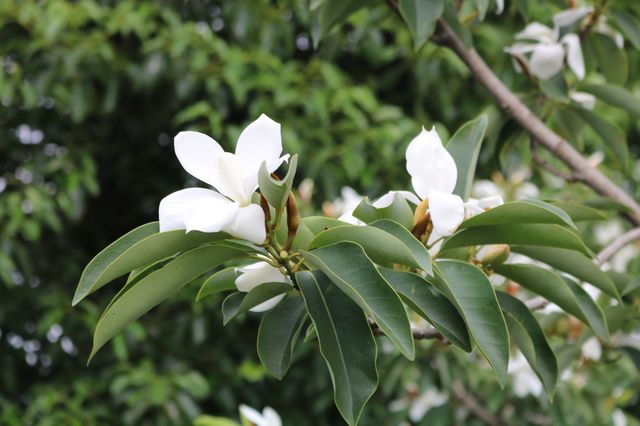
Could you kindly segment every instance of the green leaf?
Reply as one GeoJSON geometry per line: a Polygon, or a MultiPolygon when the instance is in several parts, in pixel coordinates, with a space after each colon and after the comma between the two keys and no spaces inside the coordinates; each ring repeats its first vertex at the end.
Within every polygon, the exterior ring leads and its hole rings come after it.
{"type": "Polygon", "coordinates": [[[364,406],[376,390],[378,383],[378,374],[376,364],[377,352],[375,339],[365,316],[360,308],[347,297],[319,271],[310,272],[304,271],[296,274],[296,278],[302,292],[307,309],[317,332],[321,352],[330,371],[334,389],[334,400],[341,414],[349,425],[356,425],[364,406]]]}
{"type": "Polygon", "coordinates": [[[599,221],[607,218],[606,214],[602,211],[589,206],[573,202],[561,201],[550,201],[550,203],[566,212],[574,222],[587,221],[599,221]]]}
{"type": "Polygon", "coordinates": [[[210,416],[206,415],[201,415],[193,420],[193,426],[241,426],[236,422],[226,418],[210,416]]]}
{"type": "Polygon", "coordinates": [[[569,280],[564,280],[556,272],[531,265],[517,264],[494,265],[495,272],[517,283],[531,291],[542,296],[591,327],[594,332],[603,339],[608,339],[608,331],[603,312],[598,306],[581,287],[569,280]]]}
{"type": "Polygon", "coordinates": [[[311,35],[313,40],[314,48],[317,48],[320,41],[333,27],[343,22],[352,14],[367,4],[368,0],[324,0],[322,4],[316,9],[313,19],[311,35]]]}
{"type": "Polygon", "coordinates": [[[257,338],[257,352],[262,363],[269,372],[279,380],[284,377],[289,368],[295,343],[304,324],[306,313],[304,301],[298,292],[290,292],[281,302],[272,309],[266,312],[261,321],[257,338]]]}
{"type": "Polygon", "coordinates": [[[563,72],[559,72],[549,79],[544,80],[540,78],[539,82],[540,88],[546,97],[552,100],[566,104],[570,103],[569,91],[567,83],[563,72]]]}
{"type": "MultiPolygon", "coordinates": [[[[414,252],[400,239],[393,234],[376,226],[362,226],[346,225],[329,229],[318,234],[310,244],[310,249],[328,246],[343,241],[355,242],[361,246],[369,257],[376,263],[387,266],[397,263],[416,268],[426,268],[429,272],[431,267],[429,258],[424,256],[424,252],[414,252]]],[[[392,232],[408,231],[397,223],[392,232]]],[[[393,226],[385,223],[377,225],[391,228],[393,226]]]]}
{"type": "Polygon", "coordinates": [[[640,20],[628,10],[609,10],[608,17],[610,17],[620,29],[624,35],[626,40],[630,41],[636,50],[640,50],[640,20]]]}
{"type": "Polygon", "coordinates": [[[473,45],[473,41],[471,33],[466,27],[462,25],[458,17],[457,9],[454,4],[450,3],[445,3],[445,10],[442,17],[447,23],[456,35],[462,40],[465,47],[470,49],[473,45]]]}
{"type": "Polygon", "coordinates": [[[380,219],[389,219],[400,224],[405,228],[410,230],[413,226],[413,211],[404,197],[396,192],[393,196],[392,203],[388,206],[381,208],[374,207],[366,196],[354,210],[352,214],[353,216],[367,224],[380,219]]]}
{"type": "Polygon", "coordinates": [[[418,267],[430,275],[432,274],[431,256],[425,246],[420,241],[416,239],[414,235],[401,225],[391,220],[383,219],[371,223],[370,226],[380,229],[398,238],[411,252],[416,264],[419,265],[418,267]]]}
{"type": "Polygon", "coordinates": [[[310,252],[302,252],[303,257],[310,263],[325,274],[346,294],[371,316],[385,334],[406,357],[412,360],[415,355],[414,343],[411,329],[406,311],[399,297],[384,278],[380,274],[361,246],[351,242],[342,242],[330,246],[317,249],[310,252]]]}
{"type": "Polygon", "coordinates": [[[454,304],[465,321],[468,330],[475,341],[481,353],[485,356],[496,373],[501,384],[506,382],[509,351],[509,341],[507,329],[503,315],[498,303],[493,287],[484,273],[476,267],[468,263],[454,260],[438,260],[435,269],[435,277],[425,279],[432,284],[454,304]]]}
{"type": "Polygon", "coordinates": [[[437,21],[444,12],[444,0],[430,0],[426,1],[420,0],[400,0],[398,4],[399,11],[410,31],[414,41],[414,46],[416,51],[420,49],[428,40],[434,32],[437,21]]]}
{"type": "Polygon", "coordinates": [[[624,50],[618,48],[614,40],[607,35],[596,32],[591,32],[585,41],[595,56],[600,72],[604,75],[608,82],[620,85],[622,85],[626,82],[628,75],[628,61],[627,56],[624,50]]]}
{"type": "Polygon", "coordinates": [[[257,286],[247,293],[234,293],[228,296],[223,303],[222,312],[223,310],[223,325],[225,325],[231,320],[241,314],[245,313],[251,309],[275,297],[293,290],[293,287],[289,284],[281,282],[267,282],[257,286]],[[240,294],[241,298],[236,295],[240,294]]]}
{"type": "Polygon", "coordinates": [[[476,226],[460,230],[444,241],[441,251],[462,247],[479,245],[496,244],[512,244],[542,246],[564,248],[578,251],[590,256],[590,252],[576,233],[562,226],[546,224],[522,224],[518,225],[498,225],[476,226]]]}
{"type": "Polygon", "coordinates": [[[266,166],[266,162],[263,162],[260,167],[258,174],[258,180],[260,191],[270,205],[276,209],[280,209],[284,207],[288,199],[295,175],[297,167],[298,155],[296,154],[291,157],[286,176],[281,180],[276,180],[270,176],[266,166]]]}
{"type": "Polygon", "coordinates": [[[141,226],[124,235],[103,250],[91,260],[84,270],[81,277],[71,305],[75,305],[88,295],[114,279],[137,268],[143,267],[177,253],[188,250],[206,243],[228,238],[228,234],[220,233],[203,233],[195,231],[187,234],[184,230],[179,230],[164,232],[159,232],[158,222],[153,222],[141,226]]]}
{"type": "Polygon", "coordinates": [[[623,296],[625,296],[639,287],[640,287],[640,277],[633,274],[628,274],[615,272],[610,270],[606,272],[607,275],[614,283],[619,293],[623,296]]]}
{"type": "Polygon", "coordinates": [[[308,217],[304,217],[301,221],[309,230],[314,235],[316,235],[323,231],[339,226],[349,225],[348,223],[336,219],[320,216],[312,216],[308,217]]]}
{"type": "Polygon", "coordinates": [[[458,172],[456,186],[453,193],[458,195],[466,201],[469,197],[475,173],[479,153],[488,123],[487,115],[482,115],[477,118],[464,124],[451,138],[446,146],[447,151],[451,154],[456,164],[458,172]]]}
{"type": "Polygon", "coordinates": [[[503,292],[496,292],[498,300],[507,320],[511,336],[542,383],[547,393],[550,397],[554,394],[558,378],[558,362],[556,356],[547,339],[542,328],[526,305],[518,299],[503,292]]]}
{"type": "Polygon", "coordinates": [[[570,250],[558,248],[544,247],[546,248],[527,246],[513,246],[511,250],[547,264],[559,270],[570,274],[579,279],[590,283],[615,299],[620,300],[620,296],[615,285],[607,275],[589,258],[577,252],[570,250]]]}
{"type": "Polygon", "coordinates": [[[609,121],[602,118],[592,111],[577,107],[572,108],[595,132],[603,141],[603,145],[610,153],[623,167],[627,173],[629,170],[629,153],[626,138],[624,132],[618,127],[609,121]]]}
{"type": "Polygon", "coordinates": [[[628,112],[637,116],[640,116],[640,99],[630,93],[624,88],[617,86],[603,84],[601,85],[588,84],[580,87],[581,90],[593,94],[598,98],[610,104],[621,108],[628,112]]]}
{"type": "Polygon", "coordinates": [[[524,200],[520,201],[508,202],[479,214],[472,217],[465,221],[460,225],[459,229],[485,225],[498,225],[505,224],[509,225],[524,224],[555,224],[569,226],[575,229],[576,227],[569,215],[560,208],[545,202],[537,200],[524,200]]]}
{"type": "Polygon", "coordinates": [[[245,255],[242,251],[220,244],[212,244],[190,250],[178,256],[162,268],[148,275],[116,296],[113,303],[106,309],[99,320],[94,331],[93,348],[89,358],[89,362],[100,348],[127,325],[134,321],[183,287],[197,277],[220,264],[245,255]]]}
{"type": "Polygon", "coordinates": [[[196,302],[200,301],[204,298],[211,295],[226,291],[235,290],[236,288],[235,281],[237,277],[237,267],[230,267],[215,273],[203,283],[196,297],[196,302]]]}
{"type": "Polygon", "coordinates": [[[471,341],[465,323],[453,304],[430,284],[421,277],[413,273],[397,271],[385,268],[380,268],[381,274],[400,296],[413,310],[430,323],[438,330],[451,342],[467,352],[471,352],[471,341]]]}

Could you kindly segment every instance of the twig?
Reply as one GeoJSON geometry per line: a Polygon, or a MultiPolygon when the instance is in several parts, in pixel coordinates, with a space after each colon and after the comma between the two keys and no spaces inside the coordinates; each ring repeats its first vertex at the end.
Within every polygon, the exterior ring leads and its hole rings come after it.
{"type": "Polygon", "coordinates": [[[532,137],[569,167],[580,181],[588,185],[600,194],[628,207],[631,211],[630,218],[635,225],[640,225],[640,205],[628,194],[592,165],[570,144],[547,126],[499,79],[475,49],[466,47],[463,42],[441,17],[438,22],[435,40],[451,48],[466,65],[479,82],[487,89],[501,107],[524,127],[532,137]]]}
{"type": "Polygon", "coordinates": [[[499,417],[482,406],[478,400],[472,395],[467,392],[464,387],[459,381],[452,382],[452,388],[453,396],[473,414],[488,425],[497,426],[502,426],[508,424],[499,417]]]}
{"type": "Polygon", "coordinates": [[[623,234],[611,243],[598,253],[597,258],[598,262],[602,264],[606,262],[628,244],[635,241],[640,239],[640,228],[635,228],[623,234]]]}
{"type": "Polygon", "coordinates": [[[551,174],[561,178],[569,182],[574,182],[579,181],[578,177],[574,174],[561,171],[555,167],[546,160],[540,157],[539,153],[537,149],[538,144],[536,140],[532,137],[530,140],[530,148],[532,159],[539,167],[551,174]]]}
{"type": "MultiPolygon", "coordinates": [[[[430,327],[428,328],[419,329],[415,328],[412,328],[412,333],[413,337],[417,340],[428,339],[436,339],[440,340],[443,344],[449,344],[449,341],[438,331],[434,328],[430,327]]],[[[368,321],[374,335],[379,336],[384,336],[385,334],[375,322],[371,318],[368,321]]]]}

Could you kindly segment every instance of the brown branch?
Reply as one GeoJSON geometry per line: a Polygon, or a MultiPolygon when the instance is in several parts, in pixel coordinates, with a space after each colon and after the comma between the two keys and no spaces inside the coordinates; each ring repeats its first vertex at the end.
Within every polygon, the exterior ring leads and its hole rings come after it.
{"type": "Polygon", "coordinates": [[[436,34],[438,41],[452,49],[467,66],[476,79],[490,92],[502,109],[509,114],[525,128],[535,140],[552,153],[572,170],[575,177],[592,188],[600,194],[620,203],[631,210],[630,218],[635,224],[640,225],[640,206],[633,198],[587,161],[574,147],[548,127],[499,79],[475,49],[466,47],[463,42],[442,18],[438,22],[436,34]]]}
{"type": "Polygon", "coordinates": [[[482,406],[478,399],[466,391],[463,385],[458,381],[452,382],[452,392],[457,401],[467,408],[474,415],[487,424],[493,426],[505,426],[508,424],[498,416],[482,406]]]}
{"type": "Polygon", "coordinates": [[[546,160],[541,157],[537,149],[538,143],[534,138],[530,138],[530,150],[533,161],[542,169],[546,171],[551,174],[561,178],[569,182],[574,182],[579,180],[573,173],[569,173],[561,171],[551,164],[546,160]]]}
{"type": "Polygon", "coordinates": [[[598,262],[602,264],[606,262],[623,248],[627,245],[635,241],[640,240],[640,228],[635,228],[625,233],[620,236],[598,253],[597,258],[598,262]]]}
{"type": "MultiPolygon", "coordinates": [[[[417,340],[434,339],[438,339],[442,343],[449,344],[449,341],[438,331],[434,328],[431,327],[427,328],[420,329],[412,328],[412,333],[413,337],[417,340]]],[[[385,334],[375,322],[371,319],[368,320],[374,336],[384,336],[385,334]]]]}

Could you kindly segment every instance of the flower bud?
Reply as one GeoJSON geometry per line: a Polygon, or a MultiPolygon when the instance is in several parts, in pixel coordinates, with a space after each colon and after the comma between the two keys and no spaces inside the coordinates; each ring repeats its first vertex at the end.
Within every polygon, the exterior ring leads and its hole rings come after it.
{"type": "Polygon", "coordinates": [[[281,250],[279,254],[280,258],[283,259],[287,259],[288,257],[288,252],[285,250],[281,250]]]}
{"type": "Polygon", "coordinates": [[[489,249],[479,261],[484,265],[495,265],[504,263],[508,258],[510,254],[510,247],[505,244],[498,244],[490,247],[489,249]]]}

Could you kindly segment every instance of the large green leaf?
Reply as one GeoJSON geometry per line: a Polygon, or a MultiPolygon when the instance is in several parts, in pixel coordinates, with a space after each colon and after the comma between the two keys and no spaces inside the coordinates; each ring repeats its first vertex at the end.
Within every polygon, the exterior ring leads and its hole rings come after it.
{"type": "Polygon", "coordinates": [[[466,201],[469,197],[475,173],[478,157],[487,126],[488,122],[486,115],[482,115],[474,120],[468,122],[458,129],[450,139],[446,146],[447,151],[451,154],[455,161],[458,173],[455,187],[453,193],[460,196],[466,201]]]}
{"type": "Polygon", "coordinates": [[[454,260],[441,260],[436,262],[435,277],[426,279],[431,283],[453,303],[464,320],[468,330],[475,341],[481,353],[485,356],[496,373],[501,384],[506,382],[509,353],[509,338],[506,324],[495,294],[493,287],[484,273],[476,267],[468,263],[454,260]]]}
{"type": "Polygon", "coordinates": [[[624,35],[626,40],[630,41],[632,43],[636,50],[640,50],[640,20],[628,10],[608,10],[608,17],[611,17],[620,29],[624,35]]]}
{"type": "Polygon", "coordinates": [[[289,368],[295,343],[303,326],[306,313],[304,301],[298,292],[290,292],[280,303],[266,313],[262,319],[258,330],[257,347],[258,356],[265,367],[275,378],[282,379],[289,368]]]}
{"type": "Polygon", "coordinates": [[[407,358],[413,359],[415,354],[413,337],[406,311],[399,297],[388,283],[380,274],[371,260],[367,256],[361,246],[351,242],[342,242],[333,245],[302,253],[306,260],[324,273],[346,294],[371,316],[385,334],[407,358]]]}
{"type": "Polygon", "coordinates": [[[606,214],[602,211],[589,206],[573,202],[561,201],[552,201],[549,203],[565,211],[571,218],[574,222],[587,221],[599,221],[607,218],[606,214]]]}
{"type": "Polygon", "coordinates": [[[330,371],[334,389],[334,400],[340,412],[349,425],[357,424],[363,408],[378,386],[378,374],[376,364],[377,351],[375,340],[366,318],[361,309],[322,274],[318,271],[311,272],[305,271],[296,274],[296,278],[302,292],[307,309],[315,327],[322,354],[330,371]]]}
{"type": "Polygon", "coordinates": [[[100,348],[127,325],[134,321],[183,287],[197,277],[222,263],[243,256],[245,252],[222,244],[213,244],[192,249],[180,255],[163,267],[145,277],[116,296],[115,300],[104,312],[98,322],[94,333],[93,348],[89,359],[90,361],[100,348]]]}
{"type": "Polygon", "coordinates": [[[471,351],[471,341],[465,323],[453,304],[430,284],[418,275],[412,273],[393,270],[381,267],[380,271],[384,277],[404,301],[408,305],[417,313],[429,322],[451,342],[467,352],[471,351]]]}
{"type": "Polygon", "coordinates": [[[414,235],[401,225],[393,221],[387,219],[383,219],[371,223],[370,226],[378,228],[398,238],[411,252],[415,261],[415,263],[419,265],[419,268],[431,275],[432,273],[431,257],[425,246],[420,241],[416,239],[414,235]]]}
{"type": "Polygon", "coordinates": [[[588,47],[593,53],[597,61],[598,67],[609,83],[624,85],[627,79],[629,69],[627,56],[624,50],[619,48],[610,36],[597,32],[592,31],[585,41],[588,47]]]}
{"type": "Polygon", "coordinates": [[[595,132],[603,141],[603,145],[619,163],[623,165],[624,170],[628,172],[629,164],[629,152],[625,134],[619,127],[609,121],[602,118],[592,111],[583,108],[575,107],[573,109],[595,132]]]}
{"type": "Polygon", "coordinates": [[[196,297],[196,303],[208,296],[222,292],[236,289],[235,281],[238,275],[236,267],[230,267],[217,272],[207,279],[202,285],[196,297]]]}
{"type": "Polygon", "coordinates": [[[387,266],[396,263],[429,271],[431,267],[430,258],[426,250],[414,251],[415,247],[409,248],[403,240],[412,241],[407,238],[400,239],[393,234],[402,232],[404,236],[408,235],[415,239],[405,228],[398,224],[394,227],[392,222],[387,220],[377,226],[360,226],[348,225],[331,228],[318,234],[310,244],[310,249],[327,246],[343,241],[354,242],[362,246],[369,257],[377,263],[387,266]],[[394,233],[387,232],[380,227],[392,228],[394,233]]]}
{"type": "Polygon", "coordinates": [[[496,292],[499,303],[505,315],[512,339],[518,346],[534,371],[540,379],[548,395],[552,397],[556,387],[558,378],[558,361],[546,337],[542,328],[531,312],[522,301],[504,292],[496,292]]]}
{"type": "Polygon", "coordinates": [[[281,180],[276,180],[270,176],[266,166],[266,162],[263,162],[258,173],[258,181],[261,193],[272,207],[279,209],[284,207],[289,196],[297,168],[298,155],[294,154],[290,160],[286,176],[281,180]]]}
{"type": "Polygon", "coordinates": [[[594,332],[604,339],[608,339],[608,331],[603,312],[580,286],[569,280],[562,279],[558,274],[553,271],[531,265],[519,264],[505,264],[493,266],[495,272],[518,283],[529,290],[542,296],[591,327],[594,332]]]}
{"type": "Polygon", "coordinates": [[[539,224],[555,224],[567,226],[574,228],[576,227],[570,216],[562,209],[551,204],[536,200],[525,200],[506,203],[469,218],[460,225],[460,229],[477,226],[490,225],[494,225],[539,224]]]}
{"type": "Polygon", "coordinates": [[[564,248],[578,251],[587,255],[592,255],[578,235],[568,228],[559,225],[541,224],[521,224],[517,225],[493,225],[470,227],[459,231],[444,241],[441,251],[462,247],[477,245],[498,244],[515,244],[564,248]]]}
{"type": "Polygon", "coordinates": [[[607,275],[589,258],[575,251],[566,249],[547,247],[519,246],[512,246],[513,251],[523,254],[533,259],[538,260],[564,272],[568,273],[579,279],[590,283],[612,297],[620,300],[620,295],[615,285],[607,275]]]}
{"type": "Polygon", "coordinates": [[[301,221],[309,230],[314,235],[316,235],[323,231],[339,226],[349,225],[348,223],[336,219],[320,216],[312,216],[308,217],[304,217],[301,221]]]}
{"type": "Polygon", "coordinates": [[[72,305],[75,305],[88,295],[114,279],[137,268],[143,267],[172,255],[201,245],[205,243],[228,238],[228,234],[220,233],[203,233],[195,231],[188,233],[182,230],[159,232],[158,222],[153,222],[141,226],[124,235],[96,255],[84,269],[74,296],[72,305]]]}
{"type": "Polygon", "coordinates": [[[367,4],[367,0],[324,0],[315,11],[313,19],[311,35],[313,40],[314,48],[317,48],[320,41],[333,27],[343,22],[352,14],[367,4]]]}
{"type": "Polygon", "coordinates": [[[600,85],[590,84],[580,86],[581,90],[588,92],[594,95],[598,98],[614,106],[617,106],[634,115],[640,116],[640,100],[625,89],[619,86],[609,85],[604,84],[600,85]]]}
{"type": "Polygon", "coordinates": [[[408,27],[414,40],[414,45],[416,50],[420,49],[432,35],[435,29],[437,21],[444,11],[444,0],[400,0],[398,4],[399,11],[408,27]]]}
{"type": "Polygon", "coordinates": [[[259,285],[254,288],[245,295],[244,293],[234,293],[228,296],[223,303],[222,309],[223,315],[223,325],[225,325],[231,320],[239,315],[247,312],[251,309],[275,297],[292,290],[293,288],[290,284],[279,282],[267,282],[259,285]],[[237,295],[240,294],[242,298],[237,295]]]}

